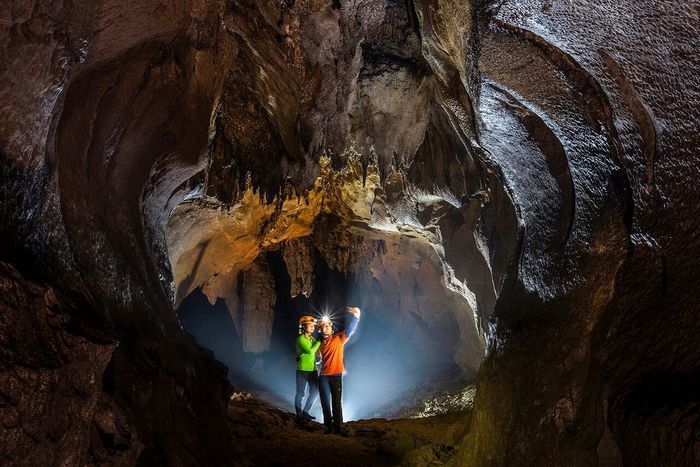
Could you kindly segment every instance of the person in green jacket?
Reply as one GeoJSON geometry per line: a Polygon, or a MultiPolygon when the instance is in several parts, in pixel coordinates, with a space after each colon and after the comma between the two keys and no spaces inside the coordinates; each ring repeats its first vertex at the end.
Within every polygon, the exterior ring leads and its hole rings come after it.
{"type": "Polygon", "coordinates": [[[309,315],[300,317],[299,324],[300,333],[296,342],[297,362],[295,406],[297,421],[302,426],[307,425],[310,420],[315,419],[309,413],[318,396],[318,376],[316,364],[316,353],[321,343],[321,341],[314,338],[313,334],[316,326],[316,319],[309,315]],[[307,386],[309,390],[306,402],[303,406],[302,402],[307,391],[307,386]]]}

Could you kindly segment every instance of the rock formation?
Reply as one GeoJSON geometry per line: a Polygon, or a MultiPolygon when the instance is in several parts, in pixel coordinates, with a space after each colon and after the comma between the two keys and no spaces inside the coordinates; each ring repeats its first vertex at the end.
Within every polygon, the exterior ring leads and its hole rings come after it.
{"type": "Polygon", "coordinates": [[[269,350],[282,263],[291,296],[313,294],[321,265],[363,286],[370,304],[409,341],[419,343],[433,359],[447,354],[463,379],[476,379],[476,400],[454,461],[461,465],[609,465],[693,465],[700,462],[698,403],[700,348],[693,292],[698,289],[697,190],[700,79],[697,2],[502,1],[230,0],[175,2],[18,0],[0,7],[0,280],[2,371],[0,375],[2,463],[89,463],[190,465],[246,462],[226,419],[228,388],[224,369],[183,331],[173,310],[197,288],[213,303],[223,300],[248,354],[269,350]]]}
{"type": "Polygon", "coordinates": [[[690,231],[696,228],[692,210],[698,191],[685,183],[697,164],[698,137],[691,128],[698,123],[698,108],[688,104],[698,97],[697,61],[687,52],[697,44],[697,7],[686,3],[599,4],[583,1],[564,3],[532,1],[494,6],[483,29],[479,68],[482,80],[478,114],[482,117],[481,143],[502,169],[525,227],[516,278],[502,291],[495,310],[496,327],[492,349],[478,379],[474,418],[460,460],[468,464],[503,464],[513,457],[530,466],[549,458],[558,464],[643,465],[694,465],[700,457],[696,428],[691,428],[697,419],[698,345],[690,336],[697,332],[696,307],[689,295],[697,286],[698,275],[693,273],[697,246],[690,231]],[[532,371],[520,371],[526,364],[532,371]]]}

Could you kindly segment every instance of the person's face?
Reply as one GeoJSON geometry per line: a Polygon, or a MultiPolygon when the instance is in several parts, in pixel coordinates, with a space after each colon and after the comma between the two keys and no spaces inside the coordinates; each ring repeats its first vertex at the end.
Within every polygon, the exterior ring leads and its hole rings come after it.
{"type": "Polygon", "coordinates": [[[304,332],[310,334],[314,332],[316,326],[315,323],[308,323],[304,325],[304,332]]]}
{"type": "Polygon", "coordinates": [[[320,325],[321,333],[325,336],[327,336],[332,334],[332,323],[330,322],[324,322],[320,325]]]}

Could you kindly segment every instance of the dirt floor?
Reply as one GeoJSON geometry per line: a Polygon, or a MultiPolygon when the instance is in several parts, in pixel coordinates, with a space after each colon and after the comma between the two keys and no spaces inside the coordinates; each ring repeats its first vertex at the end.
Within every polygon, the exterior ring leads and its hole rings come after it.
{"type": "Polygon", "coordinates": [[[454,447],[463,436],[471,413],[467,411],[423,418],[390,420],[382,419],[361,420],[347,423],[348,437],[332,434],[325,434],[322,424],[313,422],[305,429],[296,425],[294,415],[252,399],[231,401],[228,408],[230,422],[242,449],[253,465],[260,466],[360,466],[390,466],[394,465],[413,466],[444,465],[456,452],[454,447]]]}

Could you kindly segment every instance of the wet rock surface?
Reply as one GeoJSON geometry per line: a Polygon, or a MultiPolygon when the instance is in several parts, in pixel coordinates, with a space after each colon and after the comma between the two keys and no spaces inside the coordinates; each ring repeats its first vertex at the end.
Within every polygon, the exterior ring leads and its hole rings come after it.
{"type": "MultiPolygon", "coordinates": [[[[7,408],[25,406],[37,415],[3,431],[3,463],[45,463],[62,458],[67,466],[100,462],[131,465],[135,463],[181,465],[239,458],[223,416],[227,385],[224,368],[181,332],[169,301],[170,279],[161,226],[176,188],[199,170],[200,146],[206,145],[212,101],[209,91],[221,86],[212,65],[226,63],[212,48],[216,42],[217,18],[222,5],[196,3],[159,6],[137,2],[14,2],[0,6],[2,45],[0,55],[0,125],[1,189],[0,255],[37,284],[50,289],[76,305],[61,309],[71,322],[80,321],[81,331],[50,331],[41,315],[11,328],[7,352],[16,356],[2,371],[8,378],[17,372],[27,374],[28,381],[11,386],[25,396],[12,396],[7,408]],[[82,341],[83,348],[63,349],[61,342],[82,341]],[[33,332],[35,345],[29,350],[20,343],[33,332]],[[22,427],[36,435],[31,442],[24,438],[22,427]],[[48,355],[29,363],[27,354],[48,355]],[[32,378],[45,383],[34,390],[32,378]]],[[[29,287],[29,279],[19,279],[20,285],[3,292],[3,320],[14,324],[16,313],[33,313],[47,307],[14,296],[13,288],[29,287]]]]}
{"type": "Polygon", "coordinates": [[[698,346],[683,338],[697,331],[696,308],[685,296],[698,280],[688,267],[696,245],[682,231],[692,223],[687,201],[698,197],[695,188],[678,190],[678,181],[689,175],[685,168],[696,165],[698,140],[682,122],[698,121],[697,110],[683,105],[698,96],[698,80],[687,74],[698,66],[686,51],[697,28],[689,5],[638,2],[632,5],[595,4],[583,1],[565,5],[548,2],[506,2],[494,8],[484,34],[479,64],[483,80],[479,114],[482,118],[481,142],[501,167],[527,229],[518,268],[518,280],[508,294],[501,294],[496,310],[497,327],[491,353],[482,370],[471,434],[465,439],[464,462],[478,464],[486,459],[503,464],[514,454],[526,465],[548,457],[561,464],[598,462],[605,465],[691,465],[699,461],[698,447],[686,427],[696,404],[683,395],[696,384],[698,346]],[[531,373],[521,373],[516,366],[533,365],[531,373]],[[677,439],[685,439],[677,444],[658,440],[677,439]],[[652,373],[669,382],[662,384],[652,373]]]}
{"type": "MultiPolygon", "coordinates": [[[[489,1],[196,1],[164,4],[141,1],[18,1],[0,6],[0,248],[2,295],[2,462],[45,463],[51,456],[68,464],[98,463],[172,465],[235,463],[242,459],[237,432],[225,418],[228,390],[224,369],[184,333],[173,310],[198,289],[213,303],[223,301],[241,337],[241,352],[256,356],[269,348],[277,303],[277,280],[284,275],[291,296],[315,292],[320,264],[363,285],[371,305],[408,340],[460,367],[455,378],[473,379],[480,364],[473,415],[463,417],[448,451],[414,452],[410,462],[450,461],[457,465],[576,465],[694,465],[700,463],[698,427],[699,342],[698,338],[698,188],[698,7],[695,2],[489,1]]],[[[402,462],[397,453],[376,457],[376,444],[363,454],[368,462],[402,462]]],[[[281,422],[279,416],[253,410],[253,419],[281,422]]]]}
{"type": "Polygon", "coordinates": [[[32,281],[6,263],[0,263],[0,350],[2,357],[0,371],[0,417],[2,428],[0,435],[0,458],[3,464],[44,465],[55,463],[70,464],[74,458],[90,459],[96,463],[108,463],[116,465],[134,465],[144,446],[137,440],[135,429],[124,410],[115,402],[113,395],[103,389],[102,382],[118,343],[84,329],[76,315],[87,312],[60,300],[53,289],[32,281]]]}

